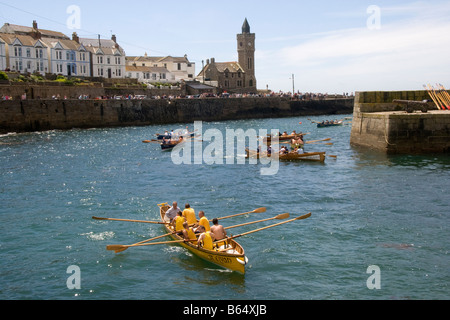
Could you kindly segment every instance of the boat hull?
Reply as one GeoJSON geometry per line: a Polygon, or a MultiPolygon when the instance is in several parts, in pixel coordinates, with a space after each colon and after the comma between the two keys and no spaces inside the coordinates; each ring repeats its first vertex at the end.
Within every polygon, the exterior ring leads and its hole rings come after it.
{"type": "MultiPolygon", "coordinates": [[[[195,255],[204,260],[226,269],[243,274],[245,274],[245,267],[247,260],[243,247],[234,240],[227,240],[227,244],[234,248],[225,252],[221,252],[214,250],[208,250],[197,247],[197,243],[182,242],[180,245],[195,255]]],[[[160,205],[160,210],[161,220],[164,221],[165,213],[169,208],[168,204],[160,205]]],[[[183,240],[183,238],[175,234],[171,234],[171,238],[176,241],[183,240]]],[[[173,232],[172,228],[166,224],[164,227],[168,233],[173,232]]]]}
{"type": "MultiPolygon", "coordinates": [[[[325,162],[326,154],[325,152],[315,152],[299,154],[290,152],[292,153],[290,153],[285,155],[279,155],[279,160],[282,161],[304,161],[321,162],[325,162]]],[[[246,154],[247,158],[258,158],[256,159],[271,157],[266,154],[262,154],[247,149],[246,154]]]]}
{"type": "Polygon", "coordinates": [[[336,126],[342,126],[343,124],[343,122],[340,122],[336,123],[332,123],[326,124],[324,123],[320,123],[316,126],[319,128],[331,127],[336,126]]]}

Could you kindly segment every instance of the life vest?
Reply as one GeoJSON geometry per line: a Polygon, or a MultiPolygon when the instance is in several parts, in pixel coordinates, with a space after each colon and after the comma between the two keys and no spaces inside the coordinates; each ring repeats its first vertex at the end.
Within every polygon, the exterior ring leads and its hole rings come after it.
{"type": "Polygon", "coordinates": [[[205,232],[205,235],[203,239],[203,248],[208,250],[212,250],[213,248],[213,243],[211,235],[211,232],[207,231],[209,232],[205,232]]]}

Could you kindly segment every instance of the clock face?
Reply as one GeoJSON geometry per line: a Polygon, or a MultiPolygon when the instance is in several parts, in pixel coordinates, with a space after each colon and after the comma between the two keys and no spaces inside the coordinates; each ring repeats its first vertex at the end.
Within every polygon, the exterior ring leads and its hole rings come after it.
{"type": "Polygon", "coordinates": [[[250,43],[249,41],[248,46],[251,47],[252,45],[251,41],[250,43]]]}

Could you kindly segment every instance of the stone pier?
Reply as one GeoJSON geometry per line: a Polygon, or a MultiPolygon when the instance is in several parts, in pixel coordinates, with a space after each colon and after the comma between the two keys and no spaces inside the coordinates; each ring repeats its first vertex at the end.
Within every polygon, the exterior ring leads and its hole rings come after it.
{"type": "Polygon", "coordinates": [[[365,147],[390,154],[411,154],[444,153],[450,153],[450,110],[439,110],[429,96],[427,91],[397,91],[393,92],[360,92],[356,93],[354,108],[354,116],[351,135],[351,145],[365,147]],[[407,112],[404,104],[396,102],[393,100],[412,101],[420,102],[426,100],[430,100],[426,105],[425,112],[419,108],[411,113],[407,112]]]}

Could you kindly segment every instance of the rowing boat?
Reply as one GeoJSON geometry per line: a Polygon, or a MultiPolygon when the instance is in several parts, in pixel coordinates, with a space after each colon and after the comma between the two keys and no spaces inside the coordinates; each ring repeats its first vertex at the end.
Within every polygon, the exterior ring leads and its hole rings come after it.
{"type": "Polygon", "coordinates": [[[319,123],[318,122],[317,127],[320,128],[335,126],[339,126],[343,125],[343,121],[340,121],[336,122],[327,122],[319,123]]]}
{"type": "Polygon", "coordinates": [[[191,136],[193,137],[184,138],[180,140],[176,141],[164,141],[160,143],[162,151],[170,151],[178,145],[182,143],[186,142],[195,138],[195,136],[191,136]]]}
{"type": "MultiPolygon", "coordinates": [[[[168,133],[166,134],[156,134],[157,138],[157,140],[171,139],[174,136],[178,137],[180,135],[173,135],[168,133]]],[[[194,137],[195,135],[195,133],[190,133],[188,134],[182,134],[182,136],[187,136],[194,137]]]]}
{"type": "Polygon", "coordinates": [[[271,142],[273,138],[274,139],[278,139],[278,141],[286,141],[291,140],[303,134],[299,133],[299,134],[293,135],[281,135],[277,137],[269,136],[266,137],[262,140],[266,143],[267,142],[271,142]]]}
{"type": "MultiPolygon", "coordinates": [[[[198,247],[196,242],[180,242],[179,244],[183,247],[202,259],[212,263],[218,266],[238,273],[245,274],[245,266],[248,261],[243,248],[238,242],[233,239],[227,239],[222,241],[226,243],[226,244],[212,250],[208,250],[201,247],[198,247]]],[[[161,221],[165,222],[165,214],[170,207],[165,203],[160,205],[159,204],[160,210],[161,221]]],[[[165,229],[168,233],[172,233],[174,231],[172,226],[165,224],[165,229]]],[[[172,234],[171,236],[176,242],[184,239],[176,234],[172,234]]]]}
{"type": "MultiPolygon", "coordinates": [[[[280,154],[279,156],[279,160],[284,161],[304,161],[321,162],[321,163],[325,162],[326,154],[325,152],[311,152],[307,153],[299,154],[295,152],[290,152],[287,154],[280,154]]],[[[266,158],[271,157],[271,155],[267,155],[267,153],[262,153],[262,154],[252,150],[246,149],[246,157],[250,159],[250,157],[259,159],[264,157],[266,158]]]]}

